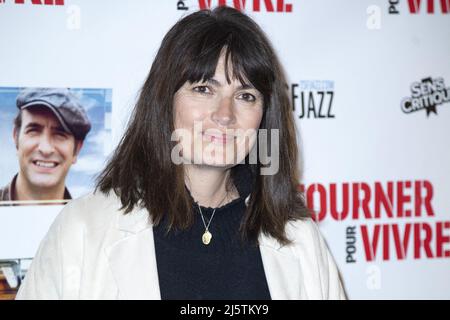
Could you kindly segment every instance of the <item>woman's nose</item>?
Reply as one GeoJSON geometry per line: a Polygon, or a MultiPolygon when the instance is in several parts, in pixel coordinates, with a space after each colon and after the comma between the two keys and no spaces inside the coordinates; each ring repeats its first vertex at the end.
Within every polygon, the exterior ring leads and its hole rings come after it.
{"type": "Polygon", "coordinates": [[[231,125],[235,123],[236,120],[233,108],[233,99],[230,97],[222,97],[219,101],[217,108],[213,113],[212,115],[212,119],[217,125],[226,127],[231,125]]]}

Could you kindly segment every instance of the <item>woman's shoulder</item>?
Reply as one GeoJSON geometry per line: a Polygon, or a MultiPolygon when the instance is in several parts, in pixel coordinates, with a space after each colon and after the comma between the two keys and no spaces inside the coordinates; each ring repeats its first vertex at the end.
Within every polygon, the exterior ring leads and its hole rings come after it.
{"type": "Polygon", "coordinates": [[[111,222],[117,218],[118,214],[121,210],[121,203],[119,198],[112,192],[107,194],[97,191],[72,200],[66,204],[56,219],[54,224],[66,229],[93,228],[97,228],[100,226],[107,226],[111,222]]]}
{"type": "Polygon", "coordinates": [[[267,261],[271,259],[278,262],[271,265],[282,265],[284,271],[288,270],[292,275],[296,272],[300,272],[301,278],[305,285],[306,291],[310,297],[314,297],[318,299],[344,299],[345,295],[336,264],[329,250],[316,222],[310,218],[305,218],[290,221],[286,224],[285,228],[286,236],[291,242],[285,246],[272,237],[266,236],[261,237],[261,245],[266,248],[262,251],[267,261]]]}
{"type": "Polygon", "coordinates": [[[289,221],[286,225],[285,229],[287,237],[294,243],[305,242],[305,241],[314,242],[320,241],[322,238],[320,231],[316,222],[311,218],[303,218],[289,221]]]}
{"type": "Polygon", "coordinates": [[[62,297],[78,297],[81,274],[85,265],[94,264],[101,262],[103,248],[121,235],[115,231],[116,222],[120,214],[120,201],[116,196],[99,193],[93,193],[70,201],[62,210],[56,218],[40,245],[18,295],[18,298],[27,299],[58,299],[62,297]]]}
{"type": "Polygon", "coordinates": [[[286,223],[285,228],[286,235],[290,242],[289,244],[285,245],[282,244],[277,240],[272,237],[264,235],[260,238],[260,244],[267,247],[270,247],[280,253],[283,253],[298,259],[307,257],[315,259],[325,259],[328,252],[328,248],[316,222],[310,218],[304,218],[300,219],[292,220],[286,223]]]}
{"type": "Polygon", "coordinates": [[[273,249],[280,250],[287,250],[291,252],[293,247],[301,246],[302,247],[306,247],[320,243],[322,237],[315,221],[310,218],[303,218],[301,219],[291,220],[287,222],[285,226],[285,230],[286,236],[290,242],[288,245],[284,245],[276,239],[266,234],[261,234],[260,240],[260,244],[266,246],[272,247],[273,249]]]}
{"type": "Polygon", "coordinates": [[[326,259],[329,254],[329,249],[327,245],[326,241],[322,234],[316,221],[311,218],[307,218],[303,219],[300,219],[288,222],[286,226],[286,235],[292,242],[294,249],[296,248],[300,250],[308,252],[317,256],[317,258],[326,259]]]}

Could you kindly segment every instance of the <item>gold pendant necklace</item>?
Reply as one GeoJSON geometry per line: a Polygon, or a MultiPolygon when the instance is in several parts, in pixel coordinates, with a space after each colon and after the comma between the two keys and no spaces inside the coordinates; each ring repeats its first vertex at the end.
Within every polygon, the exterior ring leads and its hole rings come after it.
{"type": "MultiPolygon", "coordinates": [[[[205,221],[200,205],[197,203],[199,210],[205,229],[205,230],[202,236],[202,240],[203,244],[207,245],[211,242],[212,236],[211,232],[209,231],[209,227],[214,216],[215,212],[217,208],[214,209],[210,219],[209,220],[207,225],[205,222],[205,221]]],[[[226,198],[228,194],[228,192],[219,204],[218,207],[221,205],[226,198]]]]}
{"type": "Polygon", "coordinates": [[[207,230],[203,233],[202,240],[205,245],[208,245],[210,242],[212,238],[212,234],[207,230]]]}

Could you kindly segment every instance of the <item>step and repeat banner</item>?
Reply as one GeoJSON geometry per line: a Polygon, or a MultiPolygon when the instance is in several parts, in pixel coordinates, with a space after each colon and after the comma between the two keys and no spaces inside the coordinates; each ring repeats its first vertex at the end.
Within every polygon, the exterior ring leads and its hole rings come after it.
{"type": "Polygon", "coordinates": [[[13,298],[42,238],[66,201],[92,191],[94,180],[123,133],[131,110],[164,35],[178,19],[201,8],[229,5],[245,12],[257,21],[269,36],[285,68],[300,142],[299,150],[303,175],[300,185],[338,265],[349,299],[450,299],[450,0],[167,0],[163,1],[137,0],[0,0],[0,299],[13,298]],[[58,152],[54,158],[40,158],[35,141],[44,135],[54,139],[58,152]],[[61,117],[78,136],[67,136],[60,124],[61,117]],[[39,186],[54,186],[53,194],[42,195],[39,186]],[[35,108],[39,101],[52,108],[35,108]],[[50,180],[45,173],[51,171],[56,173],[50,180]],[[20,169],[24,176],[16,176],[20,169]]]}

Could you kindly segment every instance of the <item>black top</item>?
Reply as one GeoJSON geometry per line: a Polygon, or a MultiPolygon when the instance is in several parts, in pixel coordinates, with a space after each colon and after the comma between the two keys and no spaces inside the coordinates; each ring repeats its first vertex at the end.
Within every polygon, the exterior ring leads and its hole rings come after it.
{"type": "MultiPolygon", "coordinates": [[[[190,229],[182,231],[172,231],[166,236],[166,222],[164,221],[154,228],[154,237],[160,289],[162,299],[207,299],[216,300],[227,299],[270,300],[270,295],[262,263],[260,251],[258,245],[242,242],[239,233],[239,226],[245,210],[245,199],[251,191],[250,179],[242,175],[239,179],[235,179],[234,182],[238,190],[240,197],[221,207],[217,208],[209,229],[213,237],[209,245],[202,244],[202,236],[205,230],[197,204],[193,203],[196,215],[194,225],[190,229]]],[[[213,211],[213,208],[201,207],[207,225],[213,211]]]]}

